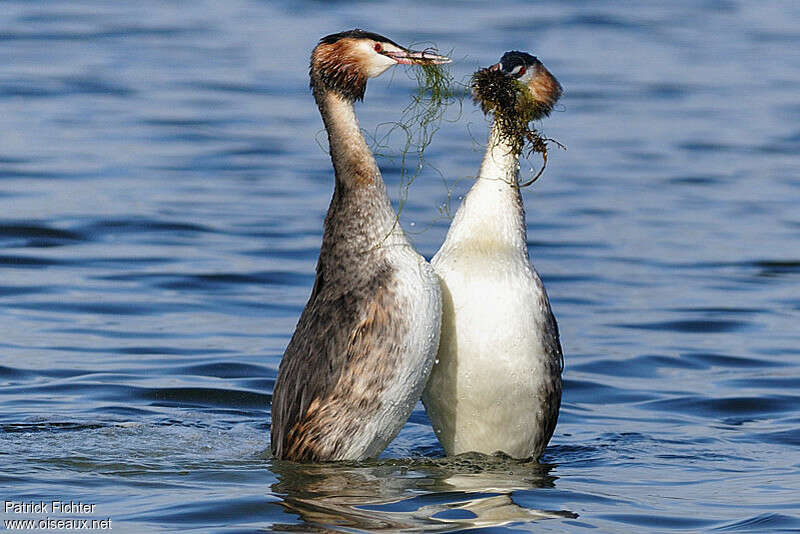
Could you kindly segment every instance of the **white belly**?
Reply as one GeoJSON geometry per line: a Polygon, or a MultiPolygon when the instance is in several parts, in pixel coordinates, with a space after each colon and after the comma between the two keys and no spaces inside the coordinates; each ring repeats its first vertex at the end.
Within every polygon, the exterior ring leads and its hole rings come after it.
{"type": "Polygon", "coordinates": [[[549,311],[546,295],[539,279],[526,257],[519,253],[478,255],[466,254],[462,249],[461,253],[434,259],[434,267],[441,278],[443,290],[443,319],[438,358],[423,396],[423,400],[435,431],[447,454],[456,454],[473,451],[489,454],[500,451],[517,458],[538,456],[549,438],[542,426],[544,405],[549,394],[551,402],[556,380],[560,398],[560,375],[553,377],[553,354],[542,337],[549,311]]]}

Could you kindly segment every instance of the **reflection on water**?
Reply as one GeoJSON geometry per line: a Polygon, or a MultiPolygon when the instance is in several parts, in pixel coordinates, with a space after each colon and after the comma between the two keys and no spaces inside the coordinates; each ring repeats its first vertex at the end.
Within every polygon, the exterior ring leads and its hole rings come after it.
{"type": "MultiPolygon", "coordinates": [[[[438,532],[472,528],[496,527],[512,523],[558,518],[574,518],[578,515],[568,511],[549,511],[520,506],[512,499],[513,491],[553,487],[555,477],[549,475],[550,467],[536,463],[524,463],[476,454],[466,454],[453,458],[385,461],[372,464],[343,465],[335,464],[307,465],[273,460],[272,469],[279,479],[272,487],[272,492],[283,497],[282,505],[290,512],[298,514],[308,524],[322,528],[336,526],[372,531],[419,531],[438,532]]],[[[293,525],[273,525],[277,531],[294,530],[293,525]]]]}

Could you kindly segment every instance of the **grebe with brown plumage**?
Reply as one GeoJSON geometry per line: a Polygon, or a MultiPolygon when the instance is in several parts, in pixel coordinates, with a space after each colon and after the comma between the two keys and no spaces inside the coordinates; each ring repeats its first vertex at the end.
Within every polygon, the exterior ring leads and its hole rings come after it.
{"type": "Polygon", "coordinates": [[[433,364],[438,344],[441,315],[441,294],[437,277],[428,262],[413,249],[401,229],[391,205],[378,166],[362,134],[354,112],[354,102],[363,99],[367,80],[398,64],[437,64],[449,62],[449,58],[428,52],[411,51],[376,33],[352,30],[323,37],[312,52],[310,69],[311,87],[327,131],[335,178],[334,193],[324,223],[324,230],[313,289],[282,359],[272,399],[271,448],[275,458],[296,461],[358,460],[377,456],[399,432],[420,396],[433,364]]]}

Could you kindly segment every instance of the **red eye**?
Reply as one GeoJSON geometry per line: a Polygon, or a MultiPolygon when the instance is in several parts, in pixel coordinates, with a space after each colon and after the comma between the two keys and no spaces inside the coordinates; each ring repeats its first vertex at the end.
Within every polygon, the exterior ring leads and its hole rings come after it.
{"type": "Polygon", "coordinates": [[[526,68],[527,67],[523,66],[519,69],[518,76],[519,77],[523,76],[526,72],[526,68]]]}
{"type": "Polygon", "coordinates": [[[379,53],[382,52],[383,48],[381,44],[376,42],[374,45],[374,50],[379,53]]]}

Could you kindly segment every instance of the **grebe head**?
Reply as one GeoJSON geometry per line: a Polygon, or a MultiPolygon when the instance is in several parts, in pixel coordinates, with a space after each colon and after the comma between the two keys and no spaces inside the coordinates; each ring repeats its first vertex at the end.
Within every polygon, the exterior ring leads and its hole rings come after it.
{"type": "Polygon", "coordinates": [[[449,58],[427,51],[412,51],[401,46],[389,39],[378,34],[357,29],[324,36],[312,52],[310,70],[311,88],[334,91],[351,101],[363,99],[367,79],[378,76],[392,66],[398,64],[441,64],[450,62],[449,58]]]}
{"type": "Polygon", "coordinates": [[[499,71],[525,85],[528,89],[537,105],[536,115],[532,118],[536,120],[548,116],[552,110],[556,102],[561,96],[563,91],[562,87],[555,77],[551,74],[538,58],[525,52],[515,51],[509,51],[504,54],[499,62],[488,69],[492,71],[499,71]]]}

